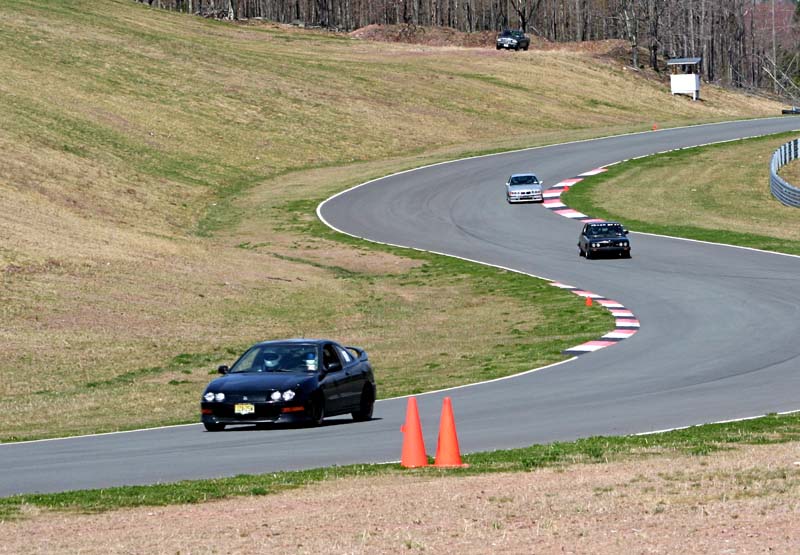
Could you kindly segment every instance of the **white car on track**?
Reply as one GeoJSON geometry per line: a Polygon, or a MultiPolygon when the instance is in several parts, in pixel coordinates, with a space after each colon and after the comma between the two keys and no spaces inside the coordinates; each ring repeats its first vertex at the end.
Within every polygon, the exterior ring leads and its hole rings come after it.
{"type": "Polygon", "coordinates": [[[543,202],[543,183],[532,173],[520,173],[518,174],[512,174],[508,179],[506,183],[506,199],[508,203],[531,202],[543,202]]]}

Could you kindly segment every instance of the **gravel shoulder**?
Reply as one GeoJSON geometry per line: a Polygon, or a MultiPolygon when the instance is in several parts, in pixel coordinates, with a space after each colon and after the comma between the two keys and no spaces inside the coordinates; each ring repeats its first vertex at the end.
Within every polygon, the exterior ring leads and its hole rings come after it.
{"type": "Polygon", "coordinates": [[[273,496],[251,497],[193,505],[141,508],[96,514],[49,513],[30,508],[22,519],[0,523],[0,554],[124,554],[367,553],[371,554],[406,553],[676,553],[798,553],[800,544],[800,443],[748,447],[702,456],[663,456],[641,460],[573,466],[522,473],[492,474],[465,477],[433,476],[410,471],[407,476],[333,480],[273,496]]]}

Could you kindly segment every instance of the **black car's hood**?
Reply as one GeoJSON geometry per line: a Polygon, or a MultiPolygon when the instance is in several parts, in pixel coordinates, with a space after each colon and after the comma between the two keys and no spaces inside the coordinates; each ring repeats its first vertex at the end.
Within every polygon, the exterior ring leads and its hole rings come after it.
{"type": "Polygon", "coordinates": [[[231,393],[263,392],[269,390],[280,390],[295,389],[305,383],[316,379],[313,374],[269,372],[263,373],[245,373],[229,374],[214,380],[208,385],[207,390],[216,392],[231,393]]]}

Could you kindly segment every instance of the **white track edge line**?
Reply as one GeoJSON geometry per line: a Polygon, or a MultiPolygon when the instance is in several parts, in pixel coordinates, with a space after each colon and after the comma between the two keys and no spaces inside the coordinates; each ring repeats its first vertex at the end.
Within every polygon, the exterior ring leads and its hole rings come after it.
{"type": "Polygon", "coordinates": [[[800,409],[796,409],[794,410],[772,413],[767,413],[758,415],[725,420],[709,422],[678,427],[645,432],[635,433],[630,435],[637,436],[642,436],[666,433],[673,431],[683,430],[699,426],[717,424],[723,424],[747,421],[762,418],[774,414],[780,416],[795,414],[800,413],[800,409]]]}

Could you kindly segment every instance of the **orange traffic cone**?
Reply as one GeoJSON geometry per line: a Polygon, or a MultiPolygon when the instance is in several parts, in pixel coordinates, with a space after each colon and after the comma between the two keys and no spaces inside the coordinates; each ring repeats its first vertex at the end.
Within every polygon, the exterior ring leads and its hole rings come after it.
{"type": "Polygon", "coordinates": [[[416,399],[415,397],[409,397],[405,424],[401,427],[401,431],[404,435],[401,459],[401,466],[408,468],[423,467],[428,465],[428,461],[425,449],[421,426],[416,399]]]}
{"type": "Polygon", "coordinates": [[[465,467],[469,465],[462,463],[459,447],[451,401],[451,397],[445,397],[443,403],[437,449],[434,465],[438,467],[465,467]]]}
{"type": "Polygon", "coordinates": [[[585,305],[588,307],[592,306],[593,302],[592,297],[588,296],[585,299],[585,305]]]}

